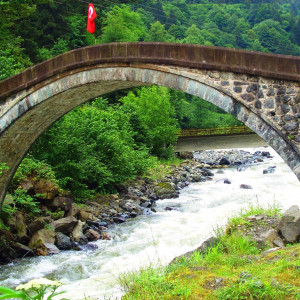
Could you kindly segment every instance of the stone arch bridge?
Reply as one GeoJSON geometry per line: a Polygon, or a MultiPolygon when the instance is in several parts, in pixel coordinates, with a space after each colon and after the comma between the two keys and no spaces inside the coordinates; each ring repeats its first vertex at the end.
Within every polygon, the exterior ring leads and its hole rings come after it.
{"type": "Polygon", "coordinates": [[[6,163],[9,168],[0,178],[0,207],[3,201],[8,185],[20,162],[31,146],[44,131],[63,115],[78,105],[92,98],[113,91],[131,87],[155,84],[172,88],[197,96],[216,105],[236,117],[260,136],[281,156],[300,180],[300,134],[299,130],[300,108],[300,57],[276,55],[232,49],[194,45],[162,43],[112,43],[92,46],[73,50],[32,67],[17,75],[0,82],[0,163],[6,163]]]}

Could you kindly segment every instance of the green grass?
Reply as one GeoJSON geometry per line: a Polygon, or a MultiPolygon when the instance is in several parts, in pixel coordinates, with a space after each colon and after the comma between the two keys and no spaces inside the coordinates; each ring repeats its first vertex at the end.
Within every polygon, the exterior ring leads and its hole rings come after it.
{"type": "Polygon", "coordinates": [[[236,230],[238,226],[249,225],[250,227],[251,223],[248,219],[249,216],[260,215],[264,215],[268,217],[273,217],[277,216],[280,217],[281,213],[281,208],[279,203],[275,202],[271,204],[269,204],[265,207],[261,205],[258,202],[254,204],[250,203],[247,208],[242,208],[237,214],[233,216],[228,220],[226,230],[227,232],[236,230]]]}
{"type": "Polygon", "coordinates": [[[153,180],[160,180],[171,174],[172,170],[172,167],[177,166],[179,166],[182,161],[182,160],[175,157],[174,158],[167,160],[157,160],[153,163],[151,167],[149,167],[147,171],[143,175],[144,178],[147,178],[153,180]]]}
{"type": "MultiPolygon", "coordinates": [[[[122,299],[220,299],[300,299],[300,244],[295,244],[276,252],[263,256],[255,243],[238,231],[228,234],[219,232],[220,242],[205,255],[197,252],[190,256],[180,259],[166,267],[156,268],[152,267],[144,268],[137,273],[125,274],[120,280],[126,292],[122,299]],[[241,278],[242,271],[251,274],[245,278],[241,278]]],[[[265,208],[258,206],[251,206],[246,210],[241,211],[235,218],[239,217],[240,221],[253,214],[264,214],[270,216],[278,214],[279,210],[278,205],[272,205],[265,208]]]]}

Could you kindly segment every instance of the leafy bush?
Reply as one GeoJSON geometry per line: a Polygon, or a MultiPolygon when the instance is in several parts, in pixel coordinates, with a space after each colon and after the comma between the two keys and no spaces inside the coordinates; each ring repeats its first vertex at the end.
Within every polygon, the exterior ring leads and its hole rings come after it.
{"type": "Polygon", "coordinates": [[[27,194],[25,190],[21,189],[16,189],[12,195],[13,199],[15,203],[16,208],[21,210],[32,214],[36,214],[40,213],[39,203],[35,201],[35,199],[31,196],[27,194]]]}
{"type": "Polygon", "coordinates": [[[52,180],[50,181],[56,182],[56,178],[55,174],[50,165],[42,161],[40,161],[30,156],[25,157],[19,166],[13,178],[12,183],[14,187],[18,185],[20,182],[28,177],[34,178],[38,180],[42,178],[45,179],[52,180]]]}
{"type": "Polygon", "coordinates": [[[179,126],[177,121],[175,118],[175,111],[173,107],[170,103],[170,94],[168,89],[161,87],[154,86],[150,87],[144,87],[135,94],[131,92],[125,97],[120,100],[124,103],[123,110],[130,115],[130,121],[135,132],[134,138],[138,144],[145,145],[150,149],[150,153],[155,155],[160,158],[167,159],[171,157],[174,153],[172,145],[177,139],[177,134],[179,130],[179,126]]]}
{"type": "Polygon", "coordinates": [[[33,150],[34,156],[41,160],[44,160],[52,166],[58,177],[64,185],[64,187],[71,190],[75,195],[80,197],[90,195],[90,191],[95,192],[110,192],[114,190],[114,185],[125,181],[130,178],[145,171],[152,162],[147,150],[143,145],[137,145],[133,138],[134,133],[129,122],[129,116],[117,107],[108,106],[106,101],[99,99],[93,103],[84,105],[74,110],[65,116],[40,138],[33,150]]]}

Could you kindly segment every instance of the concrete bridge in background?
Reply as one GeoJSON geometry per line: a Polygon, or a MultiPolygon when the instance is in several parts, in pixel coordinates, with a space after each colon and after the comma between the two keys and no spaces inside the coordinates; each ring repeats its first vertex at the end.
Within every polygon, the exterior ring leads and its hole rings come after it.
{"type": "Polygon", "coordinates": [[[232,49],[194,45],[163,43],[111,43],[82,48],[68,52],[30,68],[13,77],[0,82],[0,163],[6,163],[9,168],[0,178],[0,207],[11,179],[22,159],[39,136],[64,114],[90,99],[120,89],[154,84],[179,90],[201,98],[214,104],[234,116],[255,132],[277,151],[300,180],[300,134],[299,129],[300,107],[300,57],[276,55],[232,49]]]}

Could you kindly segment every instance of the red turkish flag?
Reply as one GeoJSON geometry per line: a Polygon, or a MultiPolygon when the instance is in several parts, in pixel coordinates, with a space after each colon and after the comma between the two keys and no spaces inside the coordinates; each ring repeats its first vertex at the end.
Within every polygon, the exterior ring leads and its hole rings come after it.
{"type": "Polygon", "coordinates": [[[95,11],[94,5],[90,3],[89,5],[88,12],[87,27],[87,31],[93,34],[95,31],[95,21],[94,21],[97,16],[96,12],[95,11]]]}

